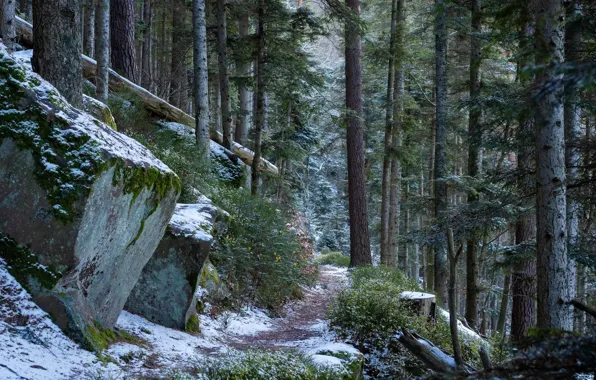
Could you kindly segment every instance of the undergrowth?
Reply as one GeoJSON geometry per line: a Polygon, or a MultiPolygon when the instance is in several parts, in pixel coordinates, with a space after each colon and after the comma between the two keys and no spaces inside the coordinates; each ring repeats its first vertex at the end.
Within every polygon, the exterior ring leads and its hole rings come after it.
{"type": "MultiPolygon", "coordinates": [[[[453,353],[448,320],[438,312],[436,321],[430,320],[428,316],[419,316],[409,302],[399,296],[404,291],[414,291],[421,290],[415,282],[404,275],[401,271],[384,267],[367,266],[354,269],[352,273],[352,285],[340,293],[330,312],[331,324],[338,334],[348,339],[367,356],[367,373],[375,378],[384,379],[395,378],[406,379],[424,375],[426,366],[411,355],[395,338],[395,334],[404,327],[415,332],[450,354],[453,353]]],[[[479,367],[479,355],[480,341],[459,332],[464,360],[475,366],[479,367]]]]}
{"type": "Polygon", "coordinates": [[[348,267],[350,263],[350,256],[345,255],[341,252],[329,252],[322,254],[316,258],[316,262],[321,265],[332,265],[340,267],[348,267]]]}
{"type": "Polygon", "coordinates": [[[118,122],[120,130],[145,145],[153,154],[167,165],[179,176],[182,188],[178,203],[194,203],[197,199],[196,190],[213,201],[215,205],[230,213],[227,231],[215,231],[216,245],[209,259],[216,267],[222,281],[228,288],[230,296],[220,302],[219,309],[234,308],[246,303],[254,303],[275,311],[281,307],[287,300],[301,296],[301,286],[313,280],[313,274],[307,274],[308,260],[295,233],[288,228],[291,223],[291,210],[282,205],[273,203],[269,200],[251,196],[249,191],[240,187],[245,178],[238,175],[237,167],[244,168],[242,163],[234,162],[221,153],[221,149],[211,153],[211,164],[201,161],[193,136],[170,130],[152,120],[146,112],[132,102],[113,97],[110,105],[118,122]]]}

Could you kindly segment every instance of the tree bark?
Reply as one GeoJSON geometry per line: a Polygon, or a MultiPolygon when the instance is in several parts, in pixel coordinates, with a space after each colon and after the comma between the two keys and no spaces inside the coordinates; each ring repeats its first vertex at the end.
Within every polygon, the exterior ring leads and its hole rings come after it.
{"type": "MultiPolygon", "coordinates": [[[[348,192],[349,206],[350,232],[350,266],[368,265],[372,264],[368,223],[364,166],[365,162],[364,137],[362,122],[363,111],[362,96],[361,38],[359,34],[359,29],[354,20],[347,20],[345,26],[345,62],[347,125],[348,192]]],[[[355,18],[359,20],[360,12],[359,0],[346,0],[346,4],[355,18]]]]}
{"type": "MultiPolygon", "coordinates": [[[[566,186],[578,181],[580,176],[579,169],[581,158],[581,151],[577,144],[582,136],[581,123],[581,110],[579,106],[579,95],[574,86],[567,84],[565,88],[564,115],[565,137],[565,159],[567,179],[566,186]]],[[[572,1],[567,10],[568,20],[565,31],[565,62],[576,63],[580,60],[581,26],[581,10],[577,1],[572,1]]],[[[568,192],[566,213],[567,219],[567,243],[570,257],[577,247],[579,236],[579,221],[582,211],[580,202],[568,192]]],[[[575,298],[576,290],[577,269],[575,259],[568,257],[568,277],[569,299],[575,298]]]]}
{"type": "Polygon", "coordinates": [[[86,0],[85,6],[84,19],[83,53],[84,54],[92,58],[95,58],[95,23],[96,11],[95,0],[86,0]]]}
{"type": "Polygon", "coordinates": [[[153,86],[153,65],[152,58],[153,60],[152,37],[153,15],[153,8],[152,0],[144,0],[143,11],[143,33],[142,54],[141,77],[141,86],[151,91],[153,86]]]}
{"type": "Polygon", "coordinates": [[[195,120],[195,133],[197,144],[199,148],[199,153],[204,160],[208,160],[210,151],[209,146],[209,105],[208,82],[207,47],[207,38],[205,12],[205,0],[193,0],[193,38],[194,78],[195,120]]]}
{"type": "Polygon", "coordinates": [[[452,228],[447,231],[449,263],[450,267],[449,276],[448,304],[449,314],[450,329],[455,362],[459,368],[463,363],[462,355],[458,331],[458,323],[456,305],[456,280],[457,262],[463,250],[463,246],[461,246],[456,253],[454,238],[452,228]]]}
{"type": "Polygon", "coordinates": [[[16,0],[0,0],[0,37],[10,53],[12,51],[16,48],[16,29],[15,12],[16,0]]]}
{"type": "Polygon", "coordinates": [[[135,0],[111,0],[110,7],[110,21],[111,63],[112,67],[116,72],[132,81],[132,82],[137,83],[135,63],[136,63],[135,39],[135,0]]]}
{"type": "MultiPolygon", "coordinates": [[[[446,136],[447,98],[447,73],[446,69],[447,59],[447,30],[445,21],[446,15],[444,0],[435,0],[436,9],[435,28],[435,58],[436,116],[435,167],[434,203],[435,213],[439,226],[447,210],[447,186],[445,182],[446,172],[446,136]]],[[[435,245],[434,268],[434,279],[435,293],[444,307],[447,301],[447,255],[443,239],[438,239],[435,245]]]]}
{"type": "MultiPolygon", "coordinates": [[[[481,157],[480,150],[482,135],[481,119],[482,115],[482,108],[479,102],[481,80],[480,67],[482,58],[480,41],[481,23],[481,0],[472,0],[472,16],[470,44],[470,99],[469,114],[468,137],[469,144],[468,149],[468,176],[475,177],[479,175],[481,163],[481,157]]],[[[467,241],[466,264],[466,307],[465,318],[472,327],[476,328],[477,324],[478,312],[477,307],[479,291],[477,283],[478,273],[477,255],[478,245],[478,231],[473,231],[472,238],[467,241]]],[[[479,200],[478,193],[474,191],[468,193],[467,203],[473,203],[479,200]]]]}
{"type": "Polygon", "coordinates": [[[265,26],[266,0],[259,0],[258,15],[258,36],[257,59],[257,71],[256,84],[257,88],[256,111],[256,121],[254,131],[254,150],[255,154],[251,170],[251,194],[256,197],[259,193],[260,185],[260,174],[257,169],[261,158],[261,143],[262,133],[265,122],[265,81],[266,49],[266,31],[265,26]]]}
{"type": "MultiPolygon", "coordinates": [[[[234,140],[240,144],[245,145],[248,137],[248,133],[250,125],[250,121],[251,107],[250,100],[252,97],[247,83],[251,72],[251,66],[250,62],[246,62],[242,60],[236,62],[237,74],[243,78],[238,88],[238,93],[240,112],[238,116],[238,121],[236,126],[234,140]]],[[[238,21],[239,34],[241,39],[246,38],[249,34],[249,19],[248,12],[243,12],[238,21]]]]}
{"type": "Polygon", "coordinates": [[[229,85],[229,81],[227,57],[227,32],[226,9],[225,0],[216,0],[217,4],[217,30],[218,52],[218,63],[220,87],[222,122],[223,146],[228,149],[230,149],[232,140],[232,118],[230,106],[229,85]]]}
{"type": "Polygon", "coordinates": [[[170,103],[188,113],[188,98],[187,57],[188,46],[186,22],[186,10],[184,0],[175,0],[172,9],[173,20],[172,41],[171,79],[170,96],[170,103]]]}
{"type": "MultiPolygon", "coordinates": [[[[537,324],[539,328],[558,328],[568,330],[572,329],[571,311],[568,305],[560,304],[559,299],[567,300],[569,296],[569,275],[567,269],[568,261],[567,256],[565,162],[565,153],[563,105],[563,90],[558,88],[536,99],[535,115],[536,121],[536,143],[537,165],[536,171],[537,249],[537,324]]],[[[561,0],[536,0],[535,19],[536,24],[535,39],[536,65],[540,66],[544,65],[542,70],[536,74],[534,85],[535,89],[539,90],[560,77],[555,73],[553,65],[562,63],[564,50],[564,26],[565,14],[561,0]]]]}
{"type": "Polygon", "coordinates": [[[82,52],[80,7],[77,0],[33,0],[33,46],[32,69],[55,86],[58,90],[74,107],[82,107],[82,70],[80,57],[82,52]]]}
{"type": "Polygon", "coordinates": [[[437,347],[430,342],[415,333],[410,332],[404,328],[400,334],[398,334],[398,341],[419,359],[427,365],[429,369],[439,373],[445,373],[454,372],[456,369],[455,361],[449,360],[451,357],[443,352],[437,347]]]}
{"type": "Polygon", "coordinates": [[[97,66],[96,69],[96,98],[106,104],[108,100],[109,78],[110,48],[110,0],[98,0],[97,4],[96,17],[97,24],[95,29],[96,35],[95,39],[96,43],[97,66]]]}
{"type": "Polygon", "coordinates": [[[505,325],[509,300],[510,289],[511,281],[511,277],[510,273],[506,270],[503,288],[497,325],[495,332],[496,333],[498,332],[504,335],[506,333],[505,329],[505,325]]]}
{"type": "Polygon", "coordinates": [[[393,121],[393,96],[394,86],[396,33],[398,0],[392,0],[391,24],[390,29],[390,44],[387,82],[385,123],[384,150],[382,178],[381,220],[380,249],[380,258],[381,264],[388,265],[389,216],[389,209],[391,170],[391,145],[393,121]]]}

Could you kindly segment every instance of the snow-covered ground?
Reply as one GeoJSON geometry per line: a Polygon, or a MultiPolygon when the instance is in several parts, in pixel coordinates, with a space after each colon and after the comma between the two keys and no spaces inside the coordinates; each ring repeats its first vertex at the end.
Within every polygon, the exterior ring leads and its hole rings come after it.
{"type": "MultiPolygon", "coordinates": [[[[127,332],[138,338],[142,344],[116,343],[99,356],[83,349],[63,334],[46,313],[33,303],[30,296],[8,272],[5,263],[0,258],[0,379],[85,379],[100,378],[125,379],[135,375],[158,376],[169,371],[192,368],[219,356],[228,358],[239,353],[238,344],[258,341],[260,334],[276,334],[276,329],[283,329],[284,319],[270,317],[262,310],[248,306],[239,312],[226,312],[214,319],[207,315],[200,316],[201,334],[193,335],[152,323],[139,316],[123,311],[117,321],[116,328],[127,332]]],[[[328,354],[340,352],[357,355],[359,351],[348,345],[337,341],[337,337],[330,331],[328,321],[317,319],[311,320],[307,318],[302,325],[296,327],[312,332],[308,339],[285,339],[283,330],[278,336],[277,346],[295,349],[311,357],[314,363],[323,366],[342,366],[342,361],[328,354]]],[[[329,277],[341,281],[347,274],[345,269],[329,267],[326,272],[329,277]]],[[[322,295],[325,290],[319,287],[309,290],[315,295],[322,295]]],[[[294,311],[290,310],[287,318],[291,318],[294,311]]]]}

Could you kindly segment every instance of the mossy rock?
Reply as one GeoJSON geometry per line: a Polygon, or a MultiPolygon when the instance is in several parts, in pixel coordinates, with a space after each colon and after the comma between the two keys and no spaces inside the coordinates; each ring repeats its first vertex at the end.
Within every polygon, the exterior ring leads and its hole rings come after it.
{"type": "Polygon", "coordinates": [[[85,95],[83,97],[83,107],[86,112],[93,116],[97,119],[110,127],[117,132],[118,129],[115,120],[109,107],[105,104],[89,96],[85,95]]]}
{"type": "Polygon", "coordinates": [[[192,314],[186,322],[185,331],[192,334],[199,334],[201,331],[200,326],[200,322],[197,316],[198,315],[192,314]]]}
{"type": "Polygon", "coordinates": [[[70,106],[54,87],[25,66],[20,64],[0,44],[0,176],[9,180],[0,182],[0,228],[2,243],[6,249],[0,250],[0,256],[6,260],[9,270],[31,293],[35,302],[54,317],[56,323],[76,339],[84,341],[88,336],[86,327],[97,322],[103,328],[113,327],[130,292],[158,243],[172,214],[181,187],[179,177],[140,144],[87,114],[70,106]]]}

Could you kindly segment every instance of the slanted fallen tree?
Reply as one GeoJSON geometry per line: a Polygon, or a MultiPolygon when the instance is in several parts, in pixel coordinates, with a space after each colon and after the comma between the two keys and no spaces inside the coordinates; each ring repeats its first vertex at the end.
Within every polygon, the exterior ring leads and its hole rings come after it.
{"type": "MultiPolygon", "coordinates": [[[[194,130],[195,123],[195,119],[183,111],[134,83],[110,69],[109,72],[109,87],[114,90],[119,91],[127,91],[136,95],[147,110],[164,119],[182,124],[194,130]]],[[[33,47],[33,28],[31,24],[16,16],[16,27],[19,44],[28,47],[33,47]]],[[[234,142],[231,147],[231,151],[246,164],[251,166],[254,158],[254,152],[239,144],[234,142]]],[[[90,81],[95,82],[96,76],[96,61],[82,54],[83,76],[90,81]]],[[[275,175],[279,174],[278,168],[266,159],[261,158],[259,166],[262,171],[275,175]]],[[[223,135],[215,130],[210,133],[210,139],[221,145],[223,142],[223,135]]]]}

